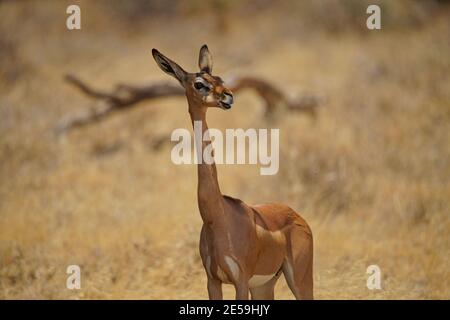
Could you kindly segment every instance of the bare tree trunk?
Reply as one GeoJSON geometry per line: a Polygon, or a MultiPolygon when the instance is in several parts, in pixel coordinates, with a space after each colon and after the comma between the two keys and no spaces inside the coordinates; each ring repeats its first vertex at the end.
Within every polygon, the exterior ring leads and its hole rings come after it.
{"type": "MultiPolygon", "coordinates": [[[[124,84],[119,84],[110,92],[106,92],[94,89],[72,75],[67,75],[65,79],[85,94],[102,102],[101,106],[78,114],[70,115],[65,118],[58,124],[57,128],[58,134],[71,129],[99,121],[115,111],[123,110],[134,106],[141,101],[165,97],[182,96],[185,94],[183,88],[178,85],[167,82],[162,82],[140,87],[124,84]]],[[[269,118],[279,109],[283,109],[294,111],[305,112],[314,115],[316,108],[320,103],[321,99],[314,96],[304,97],[300,99],[292,100],[277,88],[266,81],[255,77],[236,77],[228,81],[230,89],[233,93],[237,93],[245,89],[252,89],[264,100],[265,116],[269,118]]]]}

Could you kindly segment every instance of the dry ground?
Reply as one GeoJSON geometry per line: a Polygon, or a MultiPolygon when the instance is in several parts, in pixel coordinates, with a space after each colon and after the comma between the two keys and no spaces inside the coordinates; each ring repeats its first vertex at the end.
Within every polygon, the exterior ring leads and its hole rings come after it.
{"type": "MultiPolygon", "coordinates": [[[[175,13],[155,15],[143,20],[132,9],[124,18],[103,2],[82,2],[82,31],[65,31],[65,2],[27,2],[3,1],[0,8],[0,298],[91,299],[133,298],[146,299],[206,299],[206,283],[197,248],[201,223],[196,204],[196,167],[173,165],[170,160],[170,145],[155,153],[150,146],[153,137],[190,125],[185,100],[176,98],[143,103],[135,109],[115,115],[98,124],[56,136],[53,130],[60,117],[89,107],[93,103],[61,80],[64,74],[71,71],[101,88],[109,88],[119,81],[140,84],[166,78],[151,58],[150,49],[156,47],[192,71],[200,45],[207,42],[215,58],[215,74],[222,75],[233,73],[261,75],[289,93],[313,92],[328,97],[316,119],[281,111],[274,122],[264,121],[259,99],[250,93],[239,94],[231,111],[213,110],[208,114],[210,127],[224,128],[273,127],[281,129],[280,173],[272,177],[260,176],[256,166],[218,166],[222,191],[251,203],[282,201],[301,212],[313,228],[315,243],[315,296],[319,299],[450,299],[450,80],[450,18],[445,7],[417,27],[396,26],[388,18],[382,31],[332,31],[335,20],[316,30],[313,20],[303,24],[297,19],[284,19],[286,8],[227,16],[218,25],[208,13],[192,13],[188,7],[179,7],[175,13]],[[77,263],[82,269],[82,291],[66,290],[66,266],[77,263]],[[382,290],[372,292],[366,288],[366,267],[375,263],[382,269],[382,290]]],[[[293,298],[283,279],[276,287],[276,298],[293,298]]],[[[233,290],[225,286],[225,297],[233,298],[233,290]]]]}

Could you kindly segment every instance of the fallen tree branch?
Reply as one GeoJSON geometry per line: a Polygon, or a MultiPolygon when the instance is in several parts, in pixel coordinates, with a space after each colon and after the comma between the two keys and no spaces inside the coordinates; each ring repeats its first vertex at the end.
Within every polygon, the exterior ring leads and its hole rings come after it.
{"type": "Polygon", "coordinates": [[[314,116],[317,108],[323,101],[323,99],[315,96],[305,96],[293,99],[290,98],[275,86],[262,79],[254,77],[238,77],[228,81],[230,88],[233,93],[236,93],[244,89],[252,89],[264,100],[265,106],[265,117],[271,117],[277,111],[281,109],[285,109],[293,111],[304,112],[308,113],[314,116]]]}
{"type": "Polygon", "coordinates": [[[96,122],[102,119],[106,116],[115,111],[122,110],[133,106],[137,103],[144,100],[168,96],[180,96],[184,95],[184,90],[177,85],[166,82],[159,83],[144,87],[138,87],[122,84],[117,85],[112,92],[104,92],[91,88],[73,75],[66,75],[65,80],[73,85],[86,95],[94,98],[103,101],[103,105],[78,114],[68,116],[59,123],[57,130],[60,133],[73,128],[96,122]]]}
{"type": "MultiPolygon", "coordinates": [[[[64,132],[70,129],[96,122],[102,119],[113,112],[131,107],[141,101],[164,97],[181,96],[185,94],[183,88],[176,84],[165,82],[157,83],[143,87],[139,87],[122,84],[117,85],[111,92],[105,92],[94,89],[72,75],[66,75],[65,80],[76,87],[86,95],[103,102],[103,105],[75,115],[71,115],[62,120],[59,124],[57,130],[59,133],[64,132]]],[[[305,112],[314,115],[316,108],[320,103],[320,98],[313,96],[303,97],[299,99],[290,99],[276,87],[264,80],[254,77],[236,77],[226,82],[233,93],[239,92],[245,89],[252,89],[264,100],[265,108],[265,116],[270,118],[278,109],[285,109],[293,111],[305,112]]]]}

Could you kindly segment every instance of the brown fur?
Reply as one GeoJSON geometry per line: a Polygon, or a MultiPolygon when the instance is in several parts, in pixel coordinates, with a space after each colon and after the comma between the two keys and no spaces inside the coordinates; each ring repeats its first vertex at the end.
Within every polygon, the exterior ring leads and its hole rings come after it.
{"type": "MultiPolygon", "coordinates": [[[[278,203],[250,206],[238,199],[222,195],[218,182],[215,164],[200,163],[198,167],[198,204],[203,223],[200,239],[200,253],[208,278],[208,291],[210,299],[222,299],[222,283],[230,283],[234,285],[237,299],[248,299],[250,290],[253,299],[274,299],[274,286],[282,270],[291,290],[297,299],[313,299],[313,245],[312,232],[305,220],[289,207],[278,203]],[[254,275],[274,275],[272,279],[259,286],[250,288],[249,281],[254,275]]],[[[201,120],[203,133],[207,130],[206,115],[207,108],[220,106],[225,93],[231,96],[231,91],[226,88],[220,78],[210,75],[212,68],[212,59],[207,47],[203,46],[200,52],[199,64],[202,72],[196,74],[188,73],[171,60],[154,50],[153,55],[162,70],[178,79],[185,89],[192,123],[201,120]],[[209,102],[194,87],[194,80],[200,76],[212,86],[209,102]]],[[[201,145],[201,152],[211,143],[203,141],[201,145]]]]}

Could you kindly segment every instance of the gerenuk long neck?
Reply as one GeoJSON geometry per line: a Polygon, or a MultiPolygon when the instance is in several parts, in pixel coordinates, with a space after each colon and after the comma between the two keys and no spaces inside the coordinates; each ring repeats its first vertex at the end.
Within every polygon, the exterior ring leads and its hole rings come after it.
{"type": "Polygon", "coordinates": [[[189,111],[193,127],[194,127],[194,123],[201,124],[202,132],[201,131],[202,136],[196,137],[196,150],[198,162],[198,202],[200,213],[204,223],[211,224],[220,221],[223,216],[223,198],[219,187],[215,163],[209,164],[203,160],[203,153],[205,149],[212,141],[203,141],[202,137],[203,137],[208,128],[206,121],[206,108],[199,108],[191,105],[191,102],[188,101],[189,105],[189,111]]]}

